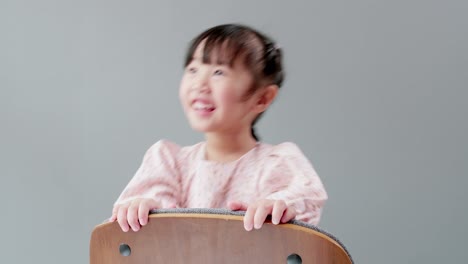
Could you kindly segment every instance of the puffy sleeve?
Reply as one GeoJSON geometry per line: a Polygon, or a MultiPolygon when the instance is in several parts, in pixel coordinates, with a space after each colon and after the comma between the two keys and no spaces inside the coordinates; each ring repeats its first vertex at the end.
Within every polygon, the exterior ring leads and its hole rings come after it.
{"type": "Polygon", "coordinates": [[[120,195],[115,204],[123,203],[134,198],[153,198],[161,202],[163,208],[178,206],[180,191],[180,176],[177,170],[176,156],[181,147],[173,143],[165,140],[160,140],[148,149],[145,154],[141,165],[133,177],[120,195]]]}
{"type": "Polygon", "coordinates": [[[312,165],[309,161],[295,144],[287,142],[277,145],[265,166],[269,166],[265,173],[261,184],[261,188],[264,192],[262,196],[266,199],[279,200],[285,201],[288,206],[293,206],[297,212],[296,219],[315,225],[319,223],[323,207],[328,197],[323,185],[320,179],[312,165]]]}

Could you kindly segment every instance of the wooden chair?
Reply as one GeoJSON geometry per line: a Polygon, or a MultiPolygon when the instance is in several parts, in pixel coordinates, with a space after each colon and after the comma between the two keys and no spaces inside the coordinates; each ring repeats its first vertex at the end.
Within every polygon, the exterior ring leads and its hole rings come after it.
{"type": "Polygon", "coordinates": [[[243,228],[243,212],[236,212],[220,209],[165,209],[152,212],[148,224],[137,232],[130,231],[126,233],[122,231],[117,223],[106,223],[96,226],[91,235],[90,248],[90,264],[143,263],[187,264],[192,263],[212,264],[236,263],[284,263],[288,264],[303,263],[342,264],[353,263],[351,256],[340,242],[329,234],[315,227],[299,221],[293,221],[286,224],[274,225],[267,221],[261,229],[248,232],[243,228]]]}

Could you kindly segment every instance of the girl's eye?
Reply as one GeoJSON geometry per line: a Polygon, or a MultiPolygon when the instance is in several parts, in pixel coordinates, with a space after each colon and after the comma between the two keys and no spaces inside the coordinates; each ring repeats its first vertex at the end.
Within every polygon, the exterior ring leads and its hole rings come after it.
{"type": "Polygon", "coordinates": [[[222,76],[225,75],[225,72],[222,70],[219,69],[214,71],[214,75],[222,76]]]}
{"type": "Polygon", "coordinates": [[[188,67],[187,70],[189,73],[196,73],[197,71],[198,70],[194,67],[188,67]]]}

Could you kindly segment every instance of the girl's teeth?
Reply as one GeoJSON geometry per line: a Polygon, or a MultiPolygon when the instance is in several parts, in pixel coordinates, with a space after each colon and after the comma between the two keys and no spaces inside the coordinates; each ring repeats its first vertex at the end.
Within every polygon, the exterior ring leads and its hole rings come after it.
{"type": "Polygon", "coordinates": [[[201,102],[195,102],[193,106],[195,108],[193,109],[200,110],[213,110],[214,108],[214,106],[210,104],[205,104],[201,102]]]}

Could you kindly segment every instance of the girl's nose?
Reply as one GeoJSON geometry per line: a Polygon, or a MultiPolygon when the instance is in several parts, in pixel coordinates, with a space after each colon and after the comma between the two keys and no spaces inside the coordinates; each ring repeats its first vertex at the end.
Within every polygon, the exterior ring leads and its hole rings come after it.
{"type": "Polygon", "coordinates": [[[207,77],[202,75],[203,76],[199,76],[194,82],[192,89],[197,91],[201,93],[205,93],[210,91],[210,89],[208,83],[208,79],[207,77]]]}
{"type": "Polygon", "coordinates": [[[199,85],[198,91],[201,93],[209,93],[210,91],[209,87],[207,83],[203,83],[200,87],[199,85]]]}

